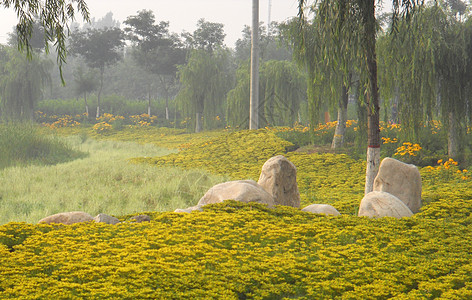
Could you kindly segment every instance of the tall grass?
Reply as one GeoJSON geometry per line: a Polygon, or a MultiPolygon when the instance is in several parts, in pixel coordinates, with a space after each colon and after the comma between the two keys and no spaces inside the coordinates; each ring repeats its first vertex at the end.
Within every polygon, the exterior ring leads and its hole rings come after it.
{"type": "Polygon", "coordinates": [[[23,123],[7,123],[5,124],[0,124],[0,170],[9,166],[35,164],[49,165],[72,160],[84,156],[81,152],[74,150],[66,143],[62,140],[55,137],[42,135],[33,124],[23,123]]]}
{"type": "Polygon", "coordinates": [[[93,215],[104,213],[112,215],[122,215],[146,211],[169,211],[194,205],[211,186],[225,180],[225,178],[211,175],[203,171],[195,170],[191,171],[174,168],[161,168],[144,164],[135,165],[127,162],[127,158],[138,156],[155,156],[169,154],[171,150],[158,148],[154,146],[125,142],[103,141],[99,142],[89,139],[84,142],[83,137],[75,136],[68,139],[69,144],[82,151],[89,152],[90,156],[70,162],[51,166],[10,167],[0,171],[0,206],[2,210],[0,217],[0,224],[12,221],[21,221],[35,223],[43,217],[60,212],[80,210],[93,215]]]}

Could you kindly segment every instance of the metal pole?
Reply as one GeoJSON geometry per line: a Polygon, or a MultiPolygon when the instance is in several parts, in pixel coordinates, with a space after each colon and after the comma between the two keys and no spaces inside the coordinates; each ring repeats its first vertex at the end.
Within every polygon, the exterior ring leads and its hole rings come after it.
{"type": "Polygon", "coordinates": [[[258,111],[259,103],[259,0],[253,0],[252,17],[251,54],[251,75],[250,98],[250,120],[249,129],[259,129],[258,111]]]}

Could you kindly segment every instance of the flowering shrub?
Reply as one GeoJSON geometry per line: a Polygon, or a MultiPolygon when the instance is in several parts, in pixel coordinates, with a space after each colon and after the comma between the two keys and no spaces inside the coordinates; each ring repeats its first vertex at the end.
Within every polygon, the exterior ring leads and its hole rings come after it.
{"type": "Polygon", "coordinates": [[[111,124],[117,121],[124,120],[125,120],[125,117],[117,115],[115,115],[108,113],[104,113],[103,115],[96,119],[99,123],[104,122],[110,124],[111,124]]]}
{"type": "Polygon", "coordinates": [[[93,126],[93,131],[98,134],[104,134],[110,132],[112,129],[112,125],[109,124],[105,122],[101,122],[96,124],[93,126]]]}
{"type": "Polygon", "coordinates": [[[140,115],[136,115],[130,116],[131,122],[132,120],[133,125],[143,127],[149,126],[156,122],[157,120],[157,116],[150,116],[147,114],[142,114],[140,115]]]}

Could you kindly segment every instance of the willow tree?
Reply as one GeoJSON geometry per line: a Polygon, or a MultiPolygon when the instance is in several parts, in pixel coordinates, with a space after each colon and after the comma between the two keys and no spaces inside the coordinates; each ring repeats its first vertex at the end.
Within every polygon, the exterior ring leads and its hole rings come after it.
{"type": "Polygon", "coordinates": [[[38,21],[44,29],[43,41],[47,52],[49,51],[49,43],[53,42],[57,52],[57,58],[62,79],[62,65],[65,61],[66,57],[66,41],[69,28],[68,26],[69,22],[75,19],[77,13],[81,14],[85,21],[89,21],[89,12],[85,0],[50,0],[45,2],[38,0],[25,0],[21,1],[15,0],[3,0],[0,3],[4,8],[12,8],[18,17],[18,22],[16,29],[19,49],[26,48],[29,58],[32,54],[32,47],[30,41],[33,34],[33,24],[38,21]]]}
{"type": "Polygon", "coordinates": [[[398,33],[395,37],[387,36],[383,37],[379,43],[384,59],[381,64],[385,69],[381,78],[383,95],[387,98],[398,98],[398,108],[402,125],[404,137],[410,140],[420,140],[419,131],[422,125],[435,117],[440,116],[448,133],[448,155],[453,158],[457,158],[461,148],[461,136],[466,130],[469,105],[468,101],[472,74],[469,67],[471,62],[470,50],[472,46],[470,23],[464,21],[446,7],[434,3],[416,13],[409,23],[402,22],[398,23],[398,33]]]}
{"type": "Polygon", "coordinates": [[[306,88],[304,74],[302,74],[295,63],[288,61],[280,61],[272,60],[265,62],[262,66],[260,80],[261,85],[260,94],[261,107],[263,111],[262,115],[264,119],[262,121],[273,126],[293,125],[298,119],[300,104],[306,97],[306,88]]]}
{"type": "Polygon", "coordinates": [[[2,76],[0,76],[0,86],[2,102],[3,119],[33,119],[36,102],[42,97],[42,88],[48,83],[50,83],[50,77],[49,72],[52,65],[50,61],[42,59],[38,54],[32,53],[29,59],[11,47],[8,51],[8,60],[3,67],[2,76]]]}
{"type": "MultiPolygon", "coordinates": [[[[308,90],[311,120],[312,127],[320,122],[321,108],[326,106],[333,110],[337,108],[337,123],[332,142],[332,149],[343,147],[346,127],[349,91],[353,83],[354,73],[358,73],[359,66],[361,63],[362,53],[359,53],[359,46],[356,39],[351,39],[346,36],[347,30],[343,30],[339,27],[333,30],[323,18],[330,14],[321,14],[315,13],[313,20],[309,21],[305,15],[301,15],[298,20],[294,20],[288,25],[287,32],[290,37],[296,60],[308,71],[308,90]]],[[[355,19],[353,22],[346,22],[341,25],[352,29],[359,25],[355,19]]],[[[334,3],[327,3],[324,9],[328,11],[334,8],[328,7],[334,3]]]]}
{"type": "MultiPolygon", "coordinates": [[[[334,34],[343,38],[338,40],[341,44],[345,38],[358,39],[365,61],[364,68],[366,72],[367,94],[368,134],[368,142],[366,176],[365,193],[370,193],[373,189],[373,183],[378,171],[380,163],[380,138],[379,97],[377,71],[376,40],[377,27],[375,11],[376,7],[376,0],[321,0],[315,2],[309,9],[316,8],[316,10],[321,16],[326,25],[333,29],[334,34]],[[350,27],[343,24],[354,24],[358,21],[358,26],[350,27]]],[[[400,13],[400,8],[403,8],[403,14],[408,15],[411,8],[415,6],[417,0],[393,0],[393,17],[395,21],[400,13]]],[[[299,6],[300,16],[303,16],[307,8],[307,0],[299,0],[299,6]]]]}
{"type": "Polygon", "coordinates": [[[211,128],[217,117],[224,115],[224,105],[227,93],[233,80],[229,68],[229,51],[222,49],[217,49],[211,52],[203,50],[193,50],[186,65],[182,65],[179,69],[178,73],[181,84],[181,88],[176,98],[176,100],[186,118],[192,121],[195,126],[195,132],[200,132],[203,128],[207,129],[211,128]]]}
{"type": "MultiPolygon", "coordinates": [[[[297,65],[289,61],[281,61],[271,60],[261,64],[259,87],[259,125],[262,126],[270,125],[275,126],[291,126],[298,118],[300,104],[306,97],[306,85],[305,74],[301,73],[297,65]]],[[[238,69],[236,76],[237,82],[235,87],[228,93],[227,102],[227,121],[230,126],[235,126],[247,128],[247,120],[250,118],[249,113],[249,104],[248,100],[250,96],[250,68],[248,63],[242,63],[238,69]]]]}
{"type": "Polygon", "coordinates": [[[448,131],[448,156],[457,159],[463,147],[461,140],[467,129],[467,117],[470,116],[471,110],[469,100],[469,95],[471,90],[472,74],[470,68],[472,64],[472,27],[471,21],[463,22],[461,17],[455,18],[450,17],[443,19],[447,25],[437,52],[436,65],[438,80],[438,89],[440,97],[440,105],[443,122],[446,126],[448,131]]]}
{"type": "Polygon", "coordinates": [[[229,91],[227,95],[227,99],[226,120],[228,125],[233,127],[240,128],[248,128],[248,125],[250,105],[248,99],[250,99],[250,66],[249,60],[245,63],[241,63],[236,71],[236,84],[234,88],[229,91]]]}

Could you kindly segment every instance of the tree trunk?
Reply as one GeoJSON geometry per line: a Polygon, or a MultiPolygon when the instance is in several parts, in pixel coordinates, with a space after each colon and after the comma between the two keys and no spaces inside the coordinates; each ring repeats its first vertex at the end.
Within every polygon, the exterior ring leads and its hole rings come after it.
{"type": "Polygon", "coordinates": [[[102,90],[103,86],[104,68],[101,68],[100,71],[100,85],[98,94],[97,99],[97,105],[96,118],[99,118],[100,116],[100,103],[102,90]]]}
{"type": "Polygon", "coordinates": [[[196,115],[196,123],[195,132],[198,133],[202,131],[201,118],[201,113],[197,112],[196,115]]]}
{"type": "Polygon", "coordinates": [[[147,113],[150,118],[151,116],[151,96],[152,90],[151,92],[152,86],[152,84],[150,80],[148,83],[148,102],[147,113]]]}
{"type": "Polygon", "coordinates": [[[87,99],[87,94],[88,93],[84,92],[84,97],[85,107],[86,117],[89,118],[89,109],[87,99]]]}
{"type": "Polygon", "coordinates": [[[377,175],[380,163],[380,137],[379,114],[380,109],[379,104],[379,97],[377,79],[377,66],[375,45],[376,43],[376,33],[375,10],[375,0],[369,0],[364,17],[364,24],[365,46],[366,58],[370,84],[369,88],[367,108],[368,118],[368,143],[367,158],[366,175],[365,192],[366,194],[372,191],[374,180],[377,175]]]}
{"type": "Polygon", "coordinates": [[[251,75],[250,98],[250,112],[249,129],[258,129],[259,125],[259,119],[258,121],[259,111],[259,46],[259,0],[253,0],[252,15],[251,55],[251,75]]]}
{"type": "Polygon", "coordinates": [[[349,95],[348,94],[348,89],[344,83],[342,85],[342,90],[341,97],[338,102],[338,110],[337,123],[331,147],[333,149],[338,149],[344,146],[344,137],[346,129],[347,113],[347,108],[349,95]]]}
{"type": "Polygon", "coordinates": [[[455,119],[455,115],[453,112],[449,112],[449,116],[448,141],[448,156],[453,159],[457,160],[458,152],[458,146],[457,127],[457,123],[455,119]]]}

